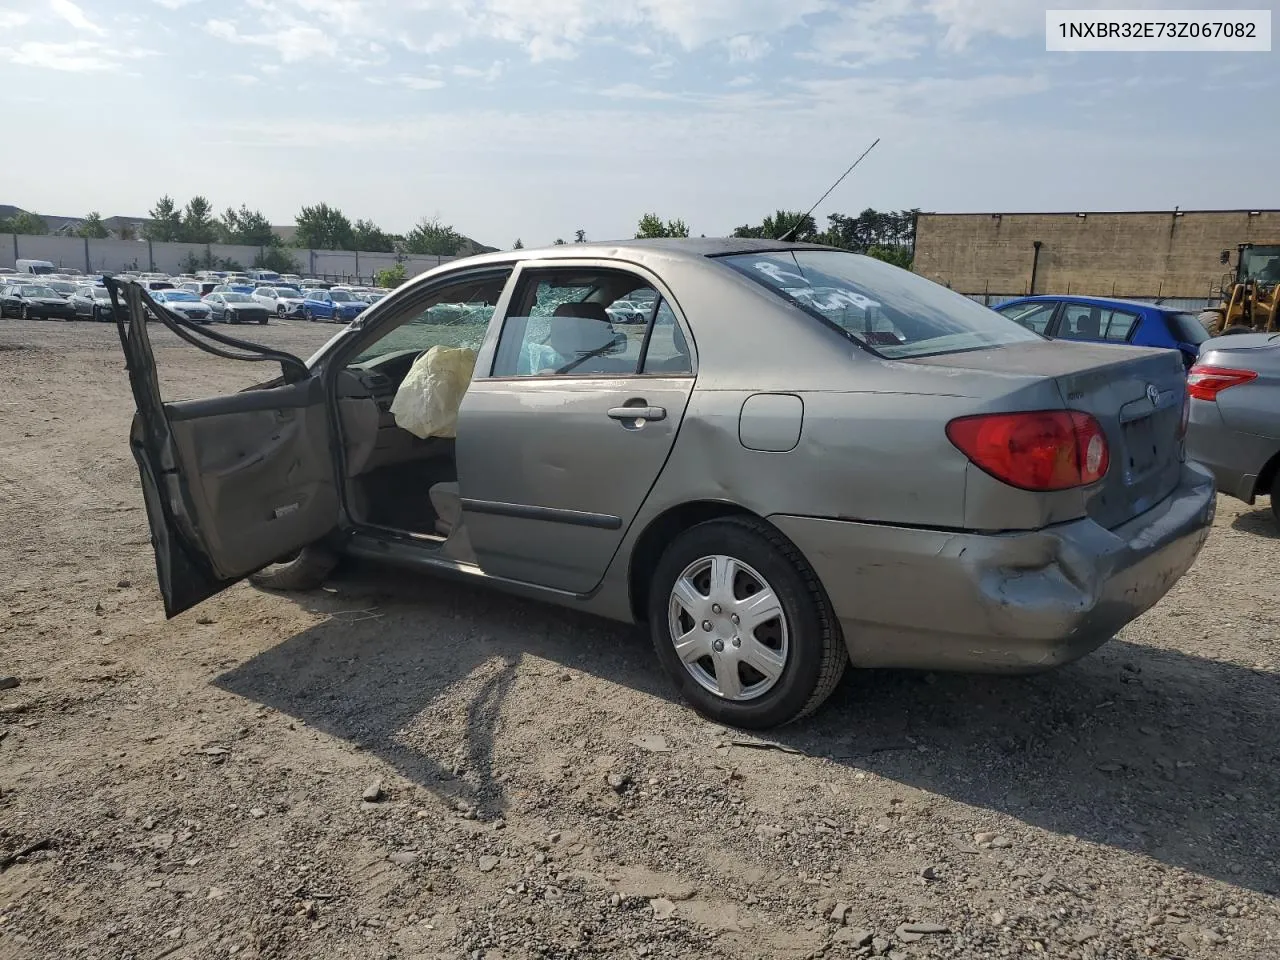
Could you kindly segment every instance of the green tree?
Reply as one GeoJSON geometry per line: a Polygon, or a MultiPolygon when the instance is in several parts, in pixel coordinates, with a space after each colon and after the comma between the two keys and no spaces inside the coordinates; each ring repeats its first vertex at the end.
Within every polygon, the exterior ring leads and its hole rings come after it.
{"type": "Polygon", "coordinates": [[[565,241],[561,238],[557,238],[553,241],[553,245],[565,245],[565,241]]]}
{"type": "Polygon", "coordinates": [[[182,227],[182,214],[171,197],[166,194],[159,199],[156,204],[149,212],[150,222],[143,227],[143,234],[145,239],[158,242],[169,242],[181,239],[182,227]]]}
{"type": "Polygon", "coordinates": [[[639,220],[635,239],[664,238],[685,238],[689,236],[689,229],[683,220],[677,219],[664,222],[656,213],[646,213],[639,220]]]}
{"type": "Polygon", "coordinates": [[[524,249],[524,244],[520,238],[516,238],[516,239],[513,245],[513,249],[524,249]]]}
{"type": "Polygon", "coordinates": [[[575,243],[583,243],[587,242],[586,233],[584,229],[580,228],[575,231],[575,243]]]}
{"type": "Polygon", "coordinates": [[[118,230],[118,238],[122,240],[136,240],[136,231],[133,225],[128,223],[123,223],[118,230]]]}
{"type": "Polygon", "coordinates": [[[379,287],[393,288],[404,282],[406,278],[406,270],[403,263],[397,263],[392,267],[377,271],[375,278],[375,285],[379,287]]]}
{"type": "Polygon", "coordinates": [[[444,224],[436,217],[422,219],[405,237],[405,248],[407,252],[417,254],[432,254],[442,256],[452,256],[456,254],[466,239],[451,226],[444,224]]]}
{"type": "Polygon", "coordinates": [[[337,208],[322,202],[312,206],[304,206],[295,219],[297,228],[294,240],[295,246],[310,249],[338,249],[349,250],[354,249],[354,238],[352,225],[348,218],[337,208]]]}
{"type": "Polygon", "coordinates": [[[24,235],[43,235],[49,233],[46,221],[37,214],[25,211],[21,211],[11,219],[9,232],[24,235]]]}
{"type": "Polygon", "coordinates": [[[197,194],[189,200],[183,212],[181,219],[180,240],[190,243],[212,243],[219,239],[219,227],[214,217],[212,205],[207,198],[197,194]]]}
{"type": "Polygon", "coordinates": [[[382,252],[392,252],[394,248],[393,238],[370,220],[364,219],[356,219],[353,228],[353,240],[357,251],[382,252]]]}
{"type": "Polygon", "coordinates": [[[297,273],[300,268],[298,262],[284,249],[280,246],[273,245],[268,247],[265,251],[254,257],[252,267],[271,270],[279,273],[297,273]]]}
{"type": "Polygon", "coordinates": [[[816,223],[812,216],[799,211],[789,211],[777,210],[774,215],[766,216],[759,226],[744,225],[734,229],[732,236],[743,238],[779,239],[791,232],[787,239],[802,242],[811,242],[817,239],[818,235],[816,223]]]}
{"type": "Polygon", "coordinates": [[[267,247],[275,247],[281,244],[280,238],[273,230],[269,220],[260,210],[251,210],[242,204],[239,210],[228,207],[221,217],[218,226],[222,241],[231,244],[253,245],[267,247]]]}
{"type": "Polygon", "coordinates": [[[873,245],[865,251],[866,255],[908,270],[912,267],[913,258],[910,248],[898,246],[887,246],[873,245]]]}
{"type": "Polygon", "coordinates": [[[84,219],[78,231],[79,236],[91,239],[103,239],[108,237],[109,233],[99,211],[91,211],[84,219]]]}

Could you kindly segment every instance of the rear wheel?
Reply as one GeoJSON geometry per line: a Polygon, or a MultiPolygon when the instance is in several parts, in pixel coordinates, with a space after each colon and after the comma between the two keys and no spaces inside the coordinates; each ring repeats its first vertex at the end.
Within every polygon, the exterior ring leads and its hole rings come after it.
{"type": "Polygon", "coordinates": [[[25,304],[21,309],[21,319],[28,321],[32,319],[30,309],[25,304]]]}
{"type": "Polygon", "coordinates": [[[286,317],[287,313],[287,309],[285,305],[281,304],[277,306],[277,316],[282,319],[286,317]]]}
{"type": "Polygon", "coordinates": [[[269,319],[268,315],[263,315],[259,320],[260,325],[266,325],[269,319]]]}
{"type": "Polygon", "coordinates": [[[817,577],[796,547],[771,526],[753,518],[728,518],[701,523],[682,534],[669,546],[652,575],[648,615],[655,650],[665,670],[697,710],[716,721],[748,729],[767,729],[802,717],[816,710],[833,692],[849,661],[834,614],[817,577]]]}
{"type": "Polygon", "coordinates": [[[1280,470],[1277,470],[1276,474],[1273,479],[1270,490],[1271,508],[1276,522],[1280,525],[1280,470]]]}
{"type": "Polygon", "coordinates": [[[338,554],[328,547],[318,544],[311,544],[294,555],[253,574],[249,578],[254,585],[270,590],[289,591],[299,591],[315,589],[321,586],[337,565],[339,558],[338,554]]]}

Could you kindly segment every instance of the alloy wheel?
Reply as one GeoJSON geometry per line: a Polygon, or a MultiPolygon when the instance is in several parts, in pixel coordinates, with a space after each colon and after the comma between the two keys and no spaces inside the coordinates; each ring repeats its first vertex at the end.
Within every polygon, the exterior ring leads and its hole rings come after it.
{"type": "Polygon", "coordinates": [[[761,574],[742,561],[722,554],[698,559],[685,568],[672,587],[668,607],[668,629],[678,657],[694,680],[712,694],[731,701],[749,701],[764,695],[778,683],[787,665],[790,639],[787,618],[777,594],[761,574]]]}

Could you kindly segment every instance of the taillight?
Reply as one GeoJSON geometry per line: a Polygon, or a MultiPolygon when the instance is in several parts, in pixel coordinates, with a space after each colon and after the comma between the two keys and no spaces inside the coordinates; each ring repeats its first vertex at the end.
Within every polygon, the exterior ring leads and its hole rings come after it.
{"type": "Polygon", "coordinates": [[[946,429],[948,439],[977,466],[1003,482],[1026,490],[1043,491],[1061,490],[1095,483],[1105,475],[1109,467],[1109,447],[1101,424],[1091,415],[1077,411],[1036,411],[1031,412],[978,415],[951,420],[946,429]]]}
{"type": "Polygon", "coordinates": [[[1198,364],[1197,362],[1188,373],[1187,380],[1188,392],[1191,397],[1212,402],[1222,390],[1253,381],[1259,376],[1253,371],[1198,364]]]}

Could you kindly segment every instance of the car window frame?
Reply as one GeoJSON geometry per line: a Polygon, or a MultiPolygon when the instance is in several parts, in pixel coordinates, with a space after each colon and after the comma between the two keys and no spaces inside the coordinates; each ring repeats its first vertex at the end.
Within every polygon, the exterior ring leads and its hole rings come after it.
{"type": "MultiPolygon", "coordinates": [[[[1060,305],[1055,317],[1054,338],[1060,337],[1059,327],[1065,319],[1066,310],[1072,305],[1106,312],[1113,316],[1116,312],[1135,317],[1135,322],[1130,329],[1125,340],[1110,340],[1103,335],[1101,324],[1098,338],[1087,340],[1073,336],[1062,338],[1070,339],[1074,342],[1106,344],[1131,344],[1143,320],[1144,312],[1138,307],[1117,306],[1100,302],[1092,302],[1069,298],[1059,301],[1060,305]]],[[[1109,319],[1106,327],[1110,326],[1109,319]]]]}
{"type": "Polygon", "coordinates": [[[651,269],[631,261],[594,258],[555,258],[518,261],[498,313],[495,309],[494,323],[477,360],[475,379],[496,382],[537,382],[582,383],[605,380],[640,380],[697,378],[699,366],[696,343],[684,312],[666,284],[651,269]],[[518,301],[517,292],[524,289],[526,281],[548,273],[568,270],[595,270],[630,273],[658,294],[656,304],[665,301],[671,308],[689,350],[690,368],[689,372],[673,373],[660,371],[646,373],[643,368],[658,310],[650,312],[635,370],[630,373],[518,375],[497,375],[493,374],[498,358],[498,347],[509,319],[521,316],[511,313],[518,301]]]}
{"type": "Polygon", "coordinates": [[[992,309],[1011,321],[1045,338],[1053,338],[1062,312],[1063,301],[1059,299],[1019,299],[998,305],[992,309]],[[1025,327],[1021,322],[1005,315],[1003,309],[1015,305],[1046,306],[1050,308],[1049,317],[1044,332],[1036,331],[1029,327],[1025,327]]]}

